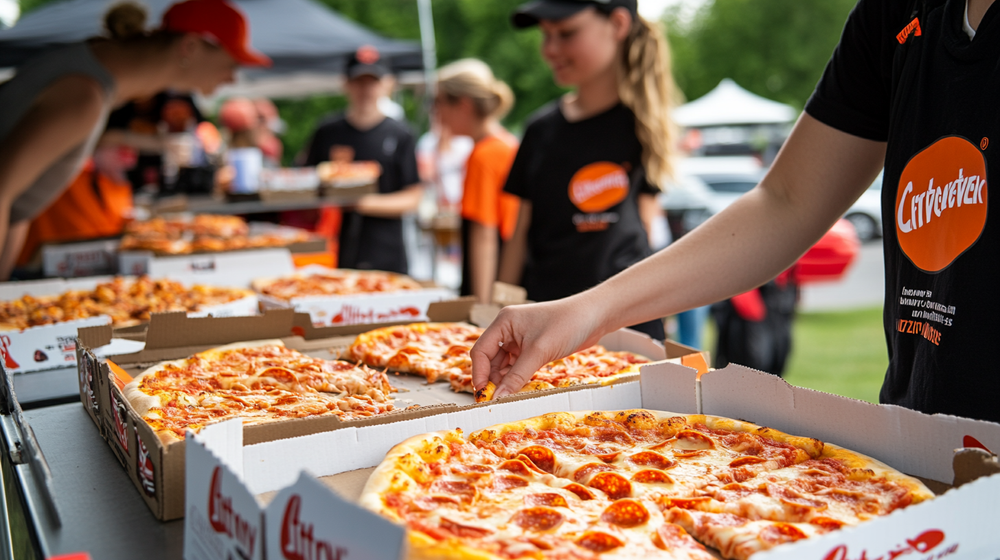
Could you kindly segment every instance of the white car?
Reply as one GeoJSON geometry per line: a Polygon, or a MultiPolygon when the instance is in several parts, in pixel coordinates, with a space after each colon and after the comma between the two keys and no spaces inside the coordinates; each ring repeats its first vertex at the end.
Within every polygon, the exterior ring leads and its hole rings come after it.
{"type": "Polygon", "coordinates": [[[673,236],[677,238],[698,226],[713,215],[720,212],[735,200],[758,184],[765,171],[757,159],[747,156],[721,157],[698,157],[681,160],[677,165],[676,180],[669,185],[666,193],[661,199],[661,205],[666,211],[673,236]]]}
{"type": "Polygon", "coordinates": [[[843,217],[854,225],[859,240],[863,243],[882,236],[881,200],[883,176],[881,172],[872,184],[851,207],[843,217]]]}

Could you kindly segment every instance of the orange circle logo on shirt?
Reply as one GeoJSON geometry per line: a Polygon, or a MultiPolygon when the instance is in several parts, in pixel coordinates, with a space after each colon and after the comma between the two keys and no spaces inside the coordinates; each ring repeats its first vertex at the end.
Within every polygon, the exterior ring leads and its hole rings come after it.
{"type": "Polygon", "coordinates": [[[895,220],[897,237],[901,249],[914,265],[926,272],[938,272],[947,267],[978,240],[986,224],[988,195],[985,161],[977,146],[961,137],[947,137],[937,141],[913,157],[904,169],[898,184],[895,207],[895,220]]]}
{"type": "Polygon", "coordinates": [[[569,185],[569,197],[572,203],[583,212],[591,213],[603,211],[621,202],[627,197],[629,189],[629,179],[628,175],[622,166],[608,162],[598,162],[586,166],[577,171],[572,178],[569,185]]]}

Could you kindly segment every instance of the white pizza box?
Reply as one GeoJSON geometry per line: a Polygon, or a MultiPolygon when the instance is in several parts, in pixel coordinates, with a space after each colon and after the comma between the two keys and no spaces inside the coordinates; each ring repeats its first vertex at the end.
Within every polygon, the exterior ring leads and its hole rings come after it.
{"type": "Polygon", "coordinates": [[[83,277],[88,276],[114,274],[118,269],[118,261],[117,256],[120,239],[115,238],[78,242],[51,244],[44,244],[41,249],[43,276],[52,278],[83,277]]]}
{"type": "MultiPolygon", "coordinates": [[[[76,363],[76,339],[78,329],[87,327],[111,324],[109,316],[99,316],[18,330],[0,331],[0,355],[9,373],[26,373],[64,367],[74,367],[76,363]]],[[[92,290],[100,283],[112,280],[111,276],[74,279],[56,279],[0,283],[0,301],[15,300],[27,295],[38,296],[58,295],[71,290],[92,290]]],[[[245,298],[224,304],[206,307],[197,312],[192,312],[190,316],[228,316],[256,314],[259,306],[256,295],[249,295],[245,298]]],[[[191,282],[181,282],[187,285],[191,282]]]]}
{"type": "MultiPolygon", "coordinates": [[[[314,325],[318,327],[339,326],[357,324],[369,324],[402,321],[414,322],[427,320],[427,308],[431,303],[454,298],[454,293],[450,290],[434,286],[429,286],[424,289],[393,292],[345,295],[328,295],[295,297],[287,300],[263,294],[259,295],[262,305],[266,308],[291,307],[297,311],[309,314],[314,325]]],[[[315,274],[333,273],[337,270],[319,265],[307,265],[296,270],[294,276],[307,276],[315,274]]],[[[268,278],[260,278],[256,280],[268,280],[289,275],[273,272],[268,270],[268,278]]]]}
{"type": "Polygon", "coordinates": [[[406,541],[404,528],[372,512],[364,511],[334,493],[308,474],[302,473],[296,482],[283,489],[266,502],[258,499],[248,491],[242,475],[246,471],[242,451],[242,427],[239,421],[234,420],[207,427],[198,434],[188,433],[186,467],[188,482],[185,492],[186,511],[183,557],[188,560],[214,560],[220,558],[243,558],[248,560],[281,559],[338,559],[377,560],[402,557],[406,541]]]}
{"type": "MultiPolygon", "coordinates": [[[[352,503],[357,499],[370,471],[396,443],[421,433],[458,428],[468,432],[504,422],[514,421],[554,411],[631,409],[639,407],[685,414],[698,412],[745,419],[798,435],[817,436],[866,453],[909,474],[925,478],[934,491],[945,493],[937,498],[851,528],[806,541],[782,545],[754,559],[883,560],[914,552],[910,558],[990,558],[1000,547],[1000,532],[996,532],[996,520],[1000,518],[1000,471],[995,457],[984,451],[967,449],[955,455],[955,449],[975,442],[991,449],[1000,449],[1000,424],[939,415],[928,415],[891,406],[875,405],[788,385],[779,378],[735,365],[700,375],[693,369],[666,362],[642,367],[641,380],[529,398],[517,394],[497,402],[438,415],[282,439],[239,447],[232,443],[218,446],[229,453],[224,460],[234,464],[242,454],[240,481],[248,494],[264,498],[297,482],[305,471],[352,503]],[[959,458],[976,455],[979,463],[960,468],[959,458]]],[[[211,476],[210,470],[189,467],[188,477],[204,480],[211,476]]],[[[353,515],[364,515],[360,506],[353,515]]],[[[352,517],[348,512],[336,519],[352,517]]]]}
{"type": "MultiPolygon", "coordinates": [[[[382,325],[357,325],[315,328],[308,315],[286,308],[266,310],[261,316],[193,318],[181,313],[156,314],[145,331],[125,334],[137,340],[124,342],[106,325],[79,331],[78,365],[81,402],[155,516],[162,521],[184,516],[184,441],[164,445],[124,398],[121,389],[132,377],[156,362],[186,357],[206,349],[234,342],[279,338],[289,347],[320,357],[332,359],[360,333],[382,325]]],[[[252,444],[312,434],[400,422],[477,407],[471,394],[453,392],[446,381],[428,384],[418,376],[392,375],[389,382],[403,390],[393,395],[400,411],[365,419],[343,422],[332,416],[296,419],[244,427],[243,443],[252,444]]],[[[705,357],[693,350],[677,345],[661,345],[644,334],[624,329],[604,337],[600,342],[611,350],[631,351],[656,360],[673,359],[679,362],[689,359],[694,351],[698,362],[704,363],[705,357]]],[[[466,321],[487,320],[497,312],[493,307],[475,305],[468,298],[432,303],[428,315],[435,321],[466,321]]],[[[516,396],[511,398],[530,399],[588,388],[581,385],[516,396]]],[[[601,390],[613,391],[616,383],[634,382],[638,375],[615,379],[601,390]]]]}
{"type": "Polygon", "coordinates": [[[145,274],[155,278],[170,278],[186,282],[218,286],[231,286],[249,288],[251,281],[265,271],[269,274],[290,274],[294,269],[292,254],[287,248],[245,250],[223,253],[210,253],[170,256],[156,256],[150,251],[127,251],[119,253],[119,269],[122,274],[138,275],[145,274]]]}

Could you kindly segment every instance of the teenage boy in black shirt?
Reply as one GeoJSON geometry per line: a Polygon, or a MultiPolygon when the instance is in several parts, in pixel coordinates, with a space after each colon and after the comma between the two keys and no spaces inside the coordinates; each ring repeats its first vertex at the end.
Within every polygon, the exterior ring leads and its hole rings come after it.
{"type": "Polygon", "coordinates": [[[864,191],[884,164],[883,200],[886,292],[884,319],[890,362],[879,400],[930,413],[942,413],[1000,422],[1000,379],[989,343],[995,336],[1000,304],[997,220],[989,220],[988,170],[1000,163],[995,140],[1000,131],[995,102],[1000,91],[1000,6],[987,0],[915,0],[861,0],[849,17],[841,40],[815,92],[772,167],[759,186],[672,246],[587,292],[555,302],[504,309],[472,350],[475,387],[484,387],[488,378],[499,384],[495,397],[515,392],[540,365],[570,353],[621,326],[710,303],[763,284],[794,261],[828,229],[864,191]]]}
{"type": "Polygon", "coordinates": [[[345,91],[350,102],[346,112],[322,123],[315,132],[307,150],[306,165],[313,165],[334,159],[377,161],[383,169],[378,184],[378,193],[362,197],[351,211],[344,211],[339,240],[338,266],[343,268],[383,270],[406,274],[408,268],[403,236],[401,215],[416,211],[422,194],[417,169],[414,138],[406,125],[387,117],[378,108],[377,102],[387,86],[388,68],[373,48],[364,46],[348,61],[345,91]]]}

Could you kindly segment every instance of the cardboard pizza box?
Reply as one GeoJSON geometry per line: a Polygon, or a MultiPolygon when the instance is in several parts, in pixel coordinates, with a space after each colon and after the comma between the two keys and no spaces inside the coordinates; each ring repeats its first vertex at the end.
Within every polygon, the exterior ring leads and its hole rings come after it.
{"type": "MultiPolygon", "coordinates": [[[[278,308],[287,307],[309,314],[313,325],[317,327],[383,323],[395,321],[405,321],[414,322],[427,320],[427,309],[430,303],[453,298],[453,291],[430,284],[421,290],[411,290],[392,292],[345,295],[304,296],[285,299],[263,294],[258,294],[263,308],[278,308]]],[[[268,278],[259,278],[255,280],[266,280],[288,276],[307,276],[315,274],[332,273],[337,270],[315,264],[298,268],[293,274],[269,274],[268,278]]]]}
{"type": "Polygon", "coordinates": [[[292,255],[288,248],[276,248],[274,249],[253,249],[221,253],[205,253],[171,256],[156,256],[150,251],[124,251],[119,253],[119,270],[124,274],[138,275],[145,274],[155,278],[168,278],[210,285],[249,288],[251,280],[259,275],[261,270],[282,274],[289,273],[294,270],[292,255]]]}
{"type": "MultiPolygon", "coordinates": [[[[9,373],[25,373],[74,366],[76,362],[76,336],[79,328],[111,324],[111,319],[107,315],[62,322],[19,330],[0,331],[0,357],[9,373]]],[[[113,280],[111,276],[76,279],[57,279],[0,283],[0,301],[17,300],[25,295],[40,296],[58,295],[73,290],[91,290],[101,283],[113,280]]],[[[215,306],[210,306],[192,314],[192,316],[223,316],[256,314],[258,309],[257,296],[251,295],[239,300],[215,306]]],[[[186,286],[192,283],[182,281],[186,286]]]]}
{"type": "MultiPolygon", "coordinates": [[[[186,357],[210,348],[236,342],[280,338],[287,346],[318,357],[334,359],[362,332],[384,325],[353,325],[341,327],[314,327],[308,315],[285,308],[267,310],[263,315],[252,317],[193,318],[181,313],[156,314],[144,334],[132,333],[141,347],[126,347],[106,325],[79,331],[78,364],[81,401],[155,516],[162,521],[184,516],[184,441],[163,445],[150,427],[137,414],[122,394],[122,388],[132,377],[158,362],[186,357]],[[111,344],[118,344],[125,351],[108,350],[111,344]]],[[[370,427],[409,422],[471,408],[479,408],[471,394],[452,392],[447,381],[430,384],[418,376],[392,375],[389,383],[403,390],[395,396],[397,411],[375,417],[344,422],[332,416],[293,419],[244,427],[243,442],[248,445],[326,432],[352,433],[370,427]]],[[[688,358],[672,356],[683,347],[672,346],[670,351],[644,334],[623,330],[608,335],[600,342],[611,350],[627,350],[658,360],[688,358]]],[[[436,321],[469,321],[482,310],[470,298],[429,304],[428,317],[436,321]]],[[[529,400],[548,395],[577,392],[588,386],[581,385],[518,395],[511,399],[529,400]]],[[[610,392],[619,384],[637,379],[636,375],[616,380],[601,388],[610,392]]],[[[352,454],[362,452],[352,444],[352,454]]]]}
{"type": "MultiPolygon", "coordinates": [[[[460,428],[467,432],[552,411],[643,408],[676,412],[714,414],[744,419],[798,435],[816,437],[860,451],[912,475],[926,479],[939,497],[853,527],[796,543],[785,544],[753,557],[762,560],[841,560],[915,558],[991,559],[1000,547],[1000,536],[995,526],[1000,514],[1000,469],[994,455],[983,449],[954,449],[971,445],[1000,450],[1000,424],[940,415],[928,415],[896,407],[863,402],[791,386],[774,376],[734,365],[699,376],[697,371],[670,362],[643,366],[641,379],[604,388],[596,387],[526,399],[515,396],[481,406],[423,418],[239,446],[237,432],[222,433],[223,425],[213,426],[194,437],[201,463],[188,462],[189,514],[185,523],[185,543],[191,534],[223,536],[208,520],[209,493],[216,467],[231,473],[229,491],[255,497],[256,506],[292,494],[289,487],[303,488],[302,481],[314,477],[340,497],[335,500],[312,484],[310,498],[325,502],[328,514],[308,520],[313,533],[328,535],[341,520],[356,517],[362,520],[368,512],[354,505],[370,473],[393,445],[411,436],[433,431],[460,428]]],[[[287,526],[287,506],[265,510],[261,523],[267,538],[263,559],[287,558],[270,536],[287,526]]],[[[331,537],[324,542],[334,550],[354,550],[369,545],[367,535],[360,533],[331,537]]],[[[388,532],[394,544],[398,533],[388,532]]],[[[403,548],[394,558],[406,557],[403,548]]]]}

